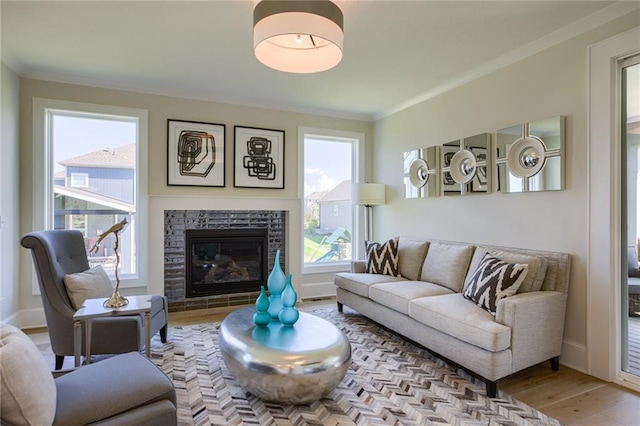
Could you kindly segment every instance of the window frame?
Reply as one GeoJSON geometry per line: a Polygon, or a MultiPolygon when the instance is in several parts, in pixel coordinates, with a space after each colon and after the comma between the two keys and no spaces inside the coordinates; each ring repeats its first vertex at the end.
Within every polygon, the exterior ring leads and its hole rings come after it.
{"type": "MultiPolygon", "coordinates": [[[[352,184],[364,182],[365,137],[365,133],[300,126],[298,130],[299,163],[298,183],[300,204],[304,212],[304,159],[305,139],[313,137],[320,139],[352,143],[352,184]]],[[[364,234],[363,226],[364,212],[363,207],[352,205],[353,212],[352,249],[352,260],[360,259],[365,251],[359,242],[364,234]]],[[[330,262],[320,265],[309,264],[304,262],[304,256],[301,256],[302,270],[302,275],[309,274],[346,271],[350,270],[351,261],[342,261],[330,262]]],[[[301,221],[300,236],[302,247],[304,235],[304,221],[301,221]]]]}
{"type": "MultiPolygon", "coordinates": [[[[136,264],[133,273],[121,277],[121,288],[147,287],[148,267],[148,252],[147,248],[148,232],[147,218],[148,214],[148,110],[133,108],[41,98],[33,98],[32,109],[33,121],[33,199],[32,225],[34,230],[53,229],[53,210],[54,206],[53,183],[54,178],[52,173],[54,169],[53,154],[51,147],[51,119],[53,114],[68,114],[82,116],[94,115],[98,118],[108,116],[137,122],[135,200],[137,221],[132,229],[134,242],[136,249],[136,264]]],[[[32,273],[32,295],[40,294],[35,271],[32,273]]]]}

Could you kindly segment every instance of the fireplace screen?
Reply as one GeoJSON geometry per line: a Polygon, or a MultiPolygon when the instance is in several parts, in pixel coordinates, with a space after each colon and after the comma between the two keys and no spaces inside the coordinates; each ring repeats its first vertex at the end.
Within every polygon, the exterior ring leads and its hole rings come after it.
{"type": "Polygon", "coordinates": [[[186,297],[192,297],[260,291],[260,285],[266,285],[267,271],[267,229],[248,229],[244,230],[226,229],[205,229],[203,230],[186,230],[186,237],[186,297]]]}

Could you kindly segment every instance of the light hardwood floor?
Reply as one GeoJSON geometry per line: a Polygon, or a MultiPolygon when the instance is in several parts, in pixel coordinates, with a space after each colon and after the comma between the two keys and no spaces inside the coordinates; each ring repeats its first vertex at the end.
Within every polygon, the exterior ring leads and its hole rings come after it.
{"type": "MultiPolygon", "coordinates": [[[[612,426],[640,426],[640,394],[619,386],[576,371],[561,365],[560,371],[552,371],[547,363],[543,363],[499,381],[499,389],[538,410],[568,425],[589,426],[593,425],[612,426]]],[[[221,321],[233,308],[223,309],[204,310],[170,313],[169,325],[174,326],[221,321]]],[[[46,330],[41,329],[28,332],[40,349],[53,370],[54,358],[49,345],[46,330]]],[[[307,310],[319,308],[335,308],[335,299],[324,299],[316,301],[304,301],[298,305],[301,310],[307,310]]],[[[65,368],[72,368],[72,356],[65,359],[65,368]]]]}

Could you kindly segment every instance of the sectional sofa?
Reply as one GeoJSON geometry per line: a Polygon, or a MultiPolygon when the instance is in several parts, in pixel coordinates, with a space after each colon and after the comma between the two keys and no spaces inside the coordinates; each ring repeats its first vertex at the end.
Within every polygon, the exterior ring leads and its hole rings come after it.
{"type": "Polygon", "coordinates": [[[461,367],[484,380],[488,397],[495,397],[497,393],[497,380],[549,359],[552,369],[558,370],[561,350],[571,263],[571,255],[563,253],[493,246],[484,246],[440,240],[415,240],[400,236],[397,247],[399,276],[367,273],[365,261],[352,262],[352,272],[338,273],[335,277],[338,309],[341,313],[344,305],[430,350],[440,357],[461,367]],[[462,295],[487,254],[510,264],[527,265],[526,275],[516,293],[497,301],[494,314],[462,295]]]}

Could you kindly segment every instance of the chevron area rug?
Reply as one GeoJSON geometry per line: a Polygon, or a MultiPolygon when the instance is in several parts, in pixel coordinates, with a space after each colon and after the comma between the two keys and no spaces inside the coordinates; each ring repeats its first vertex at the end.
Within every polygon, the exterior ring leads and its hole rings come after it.
{"type": "Polygon", "coordinates": [[[162,345],[157,334],[152,343],[152,360],[174,381],[178,402],[178,420],[181,425],[483,425],[558,425],[557,421],[499,391],[498,398],[491,399],[486,397],[483,384],[460,371],[456,371],[424,350],[381,328],[361,315],[346,310],[342,314],[333,309],[322,309],[308,312],[332,322],[344,331],[352,344],[352,363],[345,377],[335,390],[324,398],[311,404],[298,406],[264,402],[244,390],[235,380],[227,368],[218,349],[218,323],[202,324],[169,328],[168,343],[162,345]]]}

